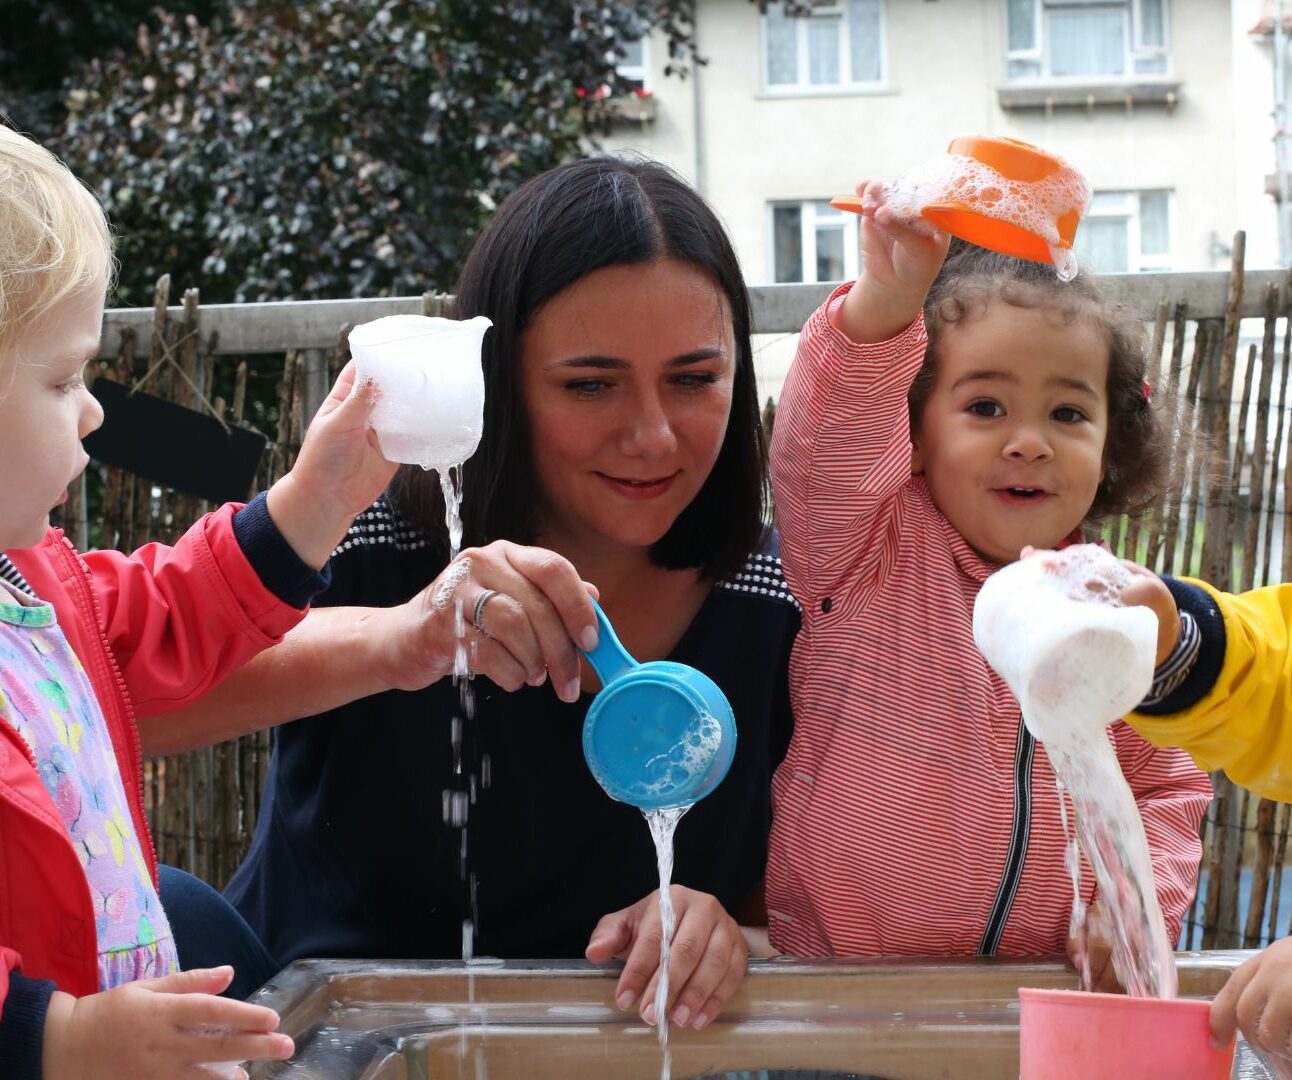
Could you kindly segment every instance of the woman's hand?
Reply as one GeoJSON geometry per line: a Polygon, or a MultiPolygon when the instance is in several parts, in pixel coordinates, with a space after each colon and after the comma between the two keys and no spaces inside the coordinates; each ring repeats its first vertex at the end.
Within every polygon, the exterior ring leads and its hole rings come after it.
{"type": "Polygon", "coordinates": [[[885,185],[870,180],[858,186],[857,193],[862,199],[860,235],[863,272],[837,313],[838,328],[856,343],[872,343],[888,340],[906,328],[921,312],[926,296],[944,261],[949,243],[948,235],[914,227],[900,219],[885,201],[885,185]]]}
{"type": "Polygon", "coordinates": [[[1274,1057],[1286,1075],[1292,1075],[1292,939],[1281,939],[1238,967],[1213,1002],[1210,1015],[1210,1027],[1213,1045],[1220,1049],[1227,1047],[1234,1036],[1235,1028],[1240,1029],[1249,1043],[1274,1057]]]}
{"type": "Polygon", "coordinates": [[[388,686],[414,691],[453,673],[457,645],[459,609],[470,671],[487,677],[506,691],[550,681],[561,700],[575,702],[580,695],[580,648],[593,649],[597,642],[596,619],[589,597],[598,595],[595,587],[581,580],[572,563],[549,550],[496,541],[488,545],[463,551],[426,589],[405,604],[382,612],[374,619],[375,631],[389,644],[382,654],[389,658],[388,686]]]}
{"type": "MultiPolygon", "coordinates": [[[[711,1023],[741,984],[746,970],[749,949],[738,925],[713,896],[673,884],[671,891],[676,918],[669,963],[669,993],[666,1008],[673,1023],[699,1030],[711,1023]]],[[[636,904],[601,918],[586,949],[587,960],[600,964],[618,957],[626,962],[616,988],[616,1003],[623,1011],[639,1004],[640,1015],[649,1024],[656,1023],[655,998],[658,983],[661,934],[658,889],[636,904]]]]}
{"type": "MultiPolygon", "coordinates": [[[[234,973],[231,967],[188,971],[156,979],[141,980],[78,999],[58,991],[52,996],[46,1018],[43,1049],[43,1075],[49,1080],[121,1080],[210,1080],[212,1073],[202,1065],[251,1060],[286,1060],[295,1051],[290,1037],[275,1032],[280,1019],[272,1009],[215,996],[228,986],[234,973]]],[[[246,1078],[244,1069],[234,1074],[246,1078]]]]}

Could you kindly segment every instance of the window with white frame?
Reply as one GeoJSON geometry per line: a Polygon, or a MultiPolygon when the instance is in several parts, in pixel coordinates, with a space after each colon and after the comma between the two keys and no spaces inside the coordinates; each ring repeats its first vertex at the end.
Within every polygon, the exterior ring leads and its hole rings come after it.
{"type": "Polygon", "coordinates": [[[638,92],[647,93],[651,91],[649,41],[645,36],[621,42],[624,55],[617,57],[616,72],[620,77],[628,81],[638,92]]]}
{"type": "Polygon", "coordinates": [[[838,211],[826,201],[810,201],[798,203],[778,203],[771,206],[771,246],[775,283],[834,282],[853,279],[859,274],[859,246],[855,215],[838,211]]]}
{"type": "Polygon", "coordinates": [[[829,0],[815,4],[809,15],[787,16],[781,2],[769,2],[763,21],[764,86],[770,93],[803,93],[873,86],[883,83],[885,64],[883,42],[884,0],[829,0]]]}
{"type": "Polygon", "coordinates": [[[1164,190],[1096,192],[1090,211],[1078,226],[1075,247],[1079,264],[1097,273],[1119,273],[1171,269],[1171,192],[1164,190]]]}
{"type": "Polygon", "coordinates": [[[1169,65],[1169,0],[1003,0],[1007,14],[1007,77],[1011,79],[1044,78],[1100,79],[1167,74],[1169,65]]]}

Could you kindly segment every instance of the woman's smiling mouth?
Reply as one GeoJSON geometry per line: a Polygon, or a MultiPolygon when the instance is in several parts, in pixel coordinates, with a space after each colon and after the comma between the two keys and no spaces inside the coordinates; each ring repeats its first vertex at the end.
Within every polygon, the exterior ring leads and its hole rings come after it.
{"type": "Polygon", "coordinates": [[[638,500],[655,498],[666,492],[672,485],[679,473],[675,472],[666,476],[638,480],[629,478],[614,477],[597,471],[596,476],[615,492],[627,498],[638,500]]]}

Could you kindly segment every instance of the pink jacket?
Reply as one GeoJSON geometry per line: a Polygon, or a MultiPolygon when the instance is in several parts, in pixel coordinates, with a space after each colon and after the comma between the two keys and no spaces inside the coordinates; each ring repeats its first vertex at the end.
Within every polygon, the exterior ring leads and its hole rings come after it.
{"type": "MultiPolygon", "coordinates": [[[[771,940],[779,949],[798,954],[1043,954],[1063,952],[1072,902],[1055,778],[1045,754],[1022,731],[1018,703],[973,645],[972,604],[983,581],[996,567],[979,558],[934,505],[922,477],[913,475],[906,394],[927,347],[922,320],[888,342],[857,346],[829,324],[827,309],[848,291],[845,285],[806,324],[776,418],[772,464],[785,574],[803,609],[803,627],[794,647],[790,671],[795,730],[786,759],[775,775],[767,889],[771,940]]],[[[1200,854],[1198,824],[1211,795],[1209,780],[1181,751],[1155,749],[1120,722],[1111,731],[1118,758],[1144,819],[1162,910],[1173,942],[1195,890],[1200,854]]],[[[1094,898],[1093,874],[1082,877],[1084,899],[1094,898]]]]}
{"type": "MultiPolygon", "coordinates": [[[[173,548],[151,543],[129,556],[108,549],[79,555],[60,530],[51,529],[39,546],[7,553],[40,598],[53,604],[62,630],[90,678],[109,728],[136,828],[155,878],[157,869],[142,802],[142,762],[135,718],[176,710],[202,696],[231,671],[282,637],[304,614],[267,590],[237,542],[231,522],[238,505],[228,505],[196,522],[173,548]]],[[[9,987],[9,972],[18,967],[27,978],[53,980],[61,990],[80,996],[97,991],[95,918],[85,876],[57,810],[45,791],[25,742],[6,722],[0,724],[0,1010],[9,987]]]]}

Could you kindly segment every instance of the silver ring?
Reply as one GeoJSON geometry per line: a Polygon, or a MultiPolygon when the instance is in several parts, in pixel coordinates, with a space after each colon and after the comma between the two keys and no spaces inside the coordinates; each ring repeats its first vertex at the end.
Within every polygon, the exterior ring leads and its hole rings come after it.
{"type": "Polygon", "coordinates": [[[472,618],[472,624],[476,630],[485,633],[482,623],[482,618],[485,606],[489,600],[498,594],[497,590],[489,589],[485,589],[478,596],[474,604],[472,618]]]}

